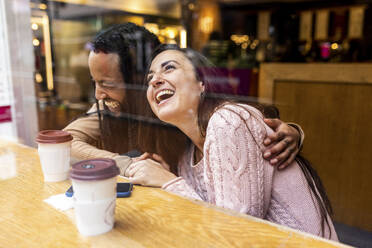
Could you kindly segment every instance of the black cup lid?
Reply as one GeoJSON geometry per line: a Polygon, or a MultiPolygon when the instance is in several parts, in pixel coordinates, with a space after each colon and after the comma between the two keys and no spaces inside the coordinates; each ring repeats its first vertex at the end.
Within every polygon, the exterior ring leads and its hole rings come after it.
{"type": "Polygon", "coordinates": [[[37,138],[36,137],[36,142],[44,144],[55,144],[67,142],[72,140],[73,138],[68,132],[60,130],[44,130],[39,132],[37,138]]]}
{"type": "Polygon", "coordinates": [[[88,180],[86,181],[95,180],[101,180],[111,178],[116,176],[120,173],[119,169],[116,165],[115,160],[102,158],[97,158],[99,159],[95,159],[85,160],[81,161],[72,165],[70,172],[70,178],[80,180],[88,180]]]}

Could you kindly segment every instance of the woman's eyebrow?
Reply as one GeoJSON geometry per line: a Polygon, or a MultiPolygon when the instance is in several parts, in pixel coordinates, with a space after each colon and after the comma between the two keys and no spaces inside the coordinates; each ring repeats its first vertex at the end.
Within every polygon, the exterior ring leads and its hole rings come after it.
{"type": "Polygon", "coordinates": [[[169,60],[164,62],[161,64],[161,67],[163,67],[171,62],[173,62],[179,64],[177,61],[173,60],[169,60]]]}
{"type": "MultiPolygon", "coordinates": [[[[161,67],[163,67],[172,62],[176,63],[176,64],[180,65],[180,63],[174,60],[170,60],[163,62],[161,65],[161,67]]],[[[154,71],[153,70],[149,70],[148,75],[154,73],[154,71]]]]}

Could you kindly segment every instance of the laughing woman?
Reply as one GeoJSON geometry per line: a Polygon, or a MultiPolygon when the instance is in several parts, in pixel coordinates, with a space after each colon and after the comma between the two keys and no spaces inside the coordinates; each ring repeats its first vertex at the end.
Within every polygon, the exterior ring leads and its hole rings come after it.
{"type": "Polygon", "coordinates": [[[182,49],[174,45],[162,45],[154,52],[147,76],[148,89],[147,98],[153,112],[161,120],[177,127],[188,137],[189,143],[177,168],[178,176],[169,171],[169,167],[159,155],[144,154],[141,160],[130,165],[126,173],[134,183],[160,187],[170,192],[205,201],[222,207],[231,209],[310,233],[335,240],[337,237],[329,214],[331,210],[329,202],[319,178],[309,164],[300,155],[286,170],[275,170],[263,156],[265,136],[274,132],[264,123],[265,108],[258,105],[253,106],[224,99],[208,97],[214,83],[209,81],[212,77],[205,77],[204,70],[208,69],[210,76],[210,64],[204,56],[190,49],[182,49]]]}

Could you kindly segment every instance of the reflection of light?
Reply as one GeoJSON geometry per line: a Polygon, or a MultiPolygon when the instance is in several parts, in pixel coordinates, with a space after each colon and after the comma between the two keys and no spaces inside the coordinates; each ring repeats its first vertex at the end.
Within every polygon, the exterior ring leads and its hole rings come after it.
{"type": "Polygon", "coordinates": [[[47,15],[44,15],[42,20],[43,26],[43,36],[45,40],[45,50],[47,51],[46,54],[45,60],[46,64],[46,68],[47,86],[48,90],[53,90],[54,88],[53,75],[52,66],[51,47],[51,43],[49,38],[50,36],[49,23],[49,19],[47,15]]]}
{"type": "Polygon", "coordinates": [[[167,28],[166,31],[166,36],[171,39],[174,39],[176,35],[176,34],[175,30],[171,28],[167,28]]]}
{"type": "Polygon", "coordinates": [[[243,43],[248,43],[249,41],[249,36],[247,35],[231,35],[230,39],[236,43],[238,45],[242,44],[243,43]]]}
{"type": "Polygon", "coordinates": [[[38,28],[38,24],[34,23],[32,23],[31,27],[33,30],[37,30],[38,28]]]}
{"type": "Polygon", "coordinates": [[[194,10],[195,6],[193,3],[189,3],[188,6],[188,7],[190,10],[194,10]]]}
{"type": "Polygon", "coordinates": [[[213,25],[213,19],[214,18],[206,16],[208,17],[205,17],[201,18],[200,23],[200,27],[201,31],[203,31],[205,33],[210,33],[212,31],[213,25]]]}
{"type": "Polygon", "coordinates": [[[42,4],[39,5],[39,9],[44,10],[48,9],[47,8],[47,5],[42,3],[42,4]]]}
{"type": "Polygon", "coordinates": [[[37,83],[41,83],[43,80],[43,78],[41,74],[40,73],[36,73],[35,76],[35,80],[37,83]]]}
{"type": "Polygon", "coordinates": [[[39,46],[40,45],[40,41],[38,39],[34,38],[32,43],[33,43],[34,46],[39,46]]]}
{"type": "Polygon", "coordinates": [[[143,25],[145,26],[144,27],[148,30],[156,35],[159,35],[159,28],[158,24],[152,23],[147,23],[143,25]]]}
{"type": "Polygon", "coordinates": [[[165,40],[164,36],[160,36],[158,37],[160,42],[163,43],[165,42],[165,40]]]}
{"type": "Polygon", "coordinates": [[[4,154],[4,150],[0,150],[0,162],[1,160],[0,167],[0,179],[3,180],[11,178],[16,176],[17,175],[16,166],[16,160],[14,154],[9,152],[6,149],[4,154]]]}
{"type": "Polygon", "coordinates": [[[31,17],[31,21],[32,23],[36,23],[40,26],[43,33],[43,43],[45,51],[45,57],[46,77],[44,80],[46,81],[48,90],[54,90],[53,73],[52,62],[51,49],[50,34],[49,23],[49,19],[47,14],[43,12],[43,16],[41,17],[31,17]]]}
{"type": "Polygon", "coordinates": [[[186,29],[185,31],[184,29],[180,31],[180,47],[182,48],[186,48],[187,46],[187,38],[186,29]]]}
{"type": "Polygon", "coordinates": [[[332,49],[334,50],[338,49],[339,45],[337,43],[333,43],[331,46],[332,49]]]}

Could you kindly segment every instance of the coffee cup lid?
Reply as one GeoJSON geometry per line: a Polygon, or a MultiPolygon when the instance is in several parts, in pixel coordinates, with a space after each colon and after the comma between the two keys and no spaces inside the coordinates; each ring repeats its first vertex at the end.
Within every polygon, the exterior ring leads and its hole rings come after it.
{"type": "Polygon", "coordinates": [[[44,130],[39,132],[37,138],[36,137],[36,142],[46,144],[54,144],[67,142],[72,140],[73,138],[68,132],[60,130],[44,130]]]}
{"type": "Polygon", "coordinates": [[[80,180],[86,181],[95,180],[101,180],[111,178],[116,176],[120,173],[119,169],[116,165],[115,160],[102,158],[97,159],[84,160],[72,165],[70,172],[70,178],[80,180]]]}

